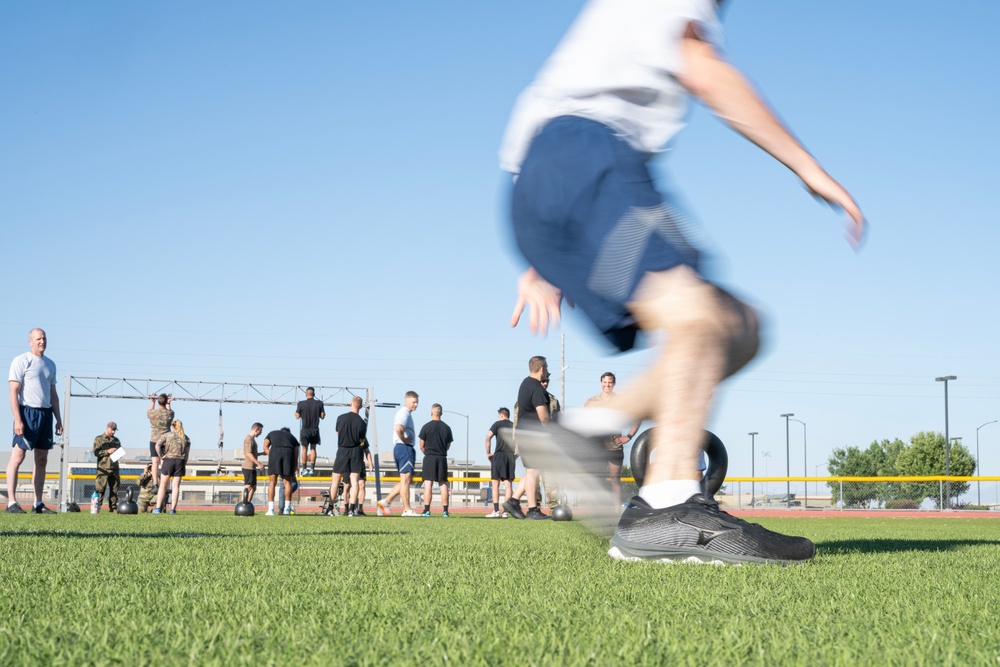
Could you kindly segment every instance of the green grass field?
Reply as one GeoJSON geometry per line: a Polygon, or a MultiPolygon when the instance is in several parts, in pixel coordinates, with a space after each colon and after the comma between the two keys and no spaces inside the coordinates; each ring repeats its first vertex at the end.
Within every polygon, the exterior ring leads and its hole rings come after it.
{"type": "Polygon", "coordinates": [[[172,516],[0,515],[0,665],[415,665],[712,665],[997,664],[1000,657],[1000,526],[992,520],[829,518],[760,520],[772,529],[806,535],[818,544],[815,562],[797,567],[755,566],[733,567],[620,563],[605,557],[607,545],[575,524],[454,517],[423,519],[298,516],[241,518],[206,511],[172,516]]]}

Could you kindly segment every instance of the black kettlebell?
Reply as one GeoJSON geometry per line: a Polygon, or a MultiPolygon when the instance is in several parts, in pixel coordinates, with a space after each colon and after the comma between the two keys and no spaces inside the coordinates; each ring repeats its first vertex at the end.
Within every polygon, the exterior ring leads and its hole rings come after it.
{"type": "Polygon", "coordinates": [[[119,514],[138,514],[138,506],[134,499],[134,494],[135,488],[131,486],[126,493],[126,497],[118,502],[116,508],[116,512],[119,514]]]}
{"type": "MultiPolygon", "coordinates": [[[[704,430],[706,438],[703,448],[708,459],[708,465],[702,480],[703,494],[711,498],[722,487],[728,467],[728,455],[725,447],[720,438],[710,431],[704,430]]],[[[630,462],[634,479],[638,485],[642,486],[648,461],[648,444],[654,430],[653,427],[640,434],[635,440],[631,451],[630,462]]]]}
{"type": "Polygon", "coordinates": [[[567,506],[562,505],[558,505],[551,511],[551,518],[555,521],[572,521],[572,517],[573,517],[571,509],[567,506]]]}
{"type": "Polygon", "coordinates": [[[243,500],[235,505],[235,516],[254,516],[255,512],[255,508],[253,504],[247,500],[247,490],[244,488],[243,500]]]}

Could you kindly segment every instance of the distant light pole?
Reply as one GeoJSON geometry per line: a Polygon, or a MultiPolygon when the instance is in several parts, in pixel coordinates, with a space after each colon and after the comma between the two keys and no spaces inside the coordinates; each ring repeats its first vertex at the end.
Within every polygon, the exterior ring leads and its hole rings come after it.
{"type": "MultiPolygon", "coordinates": [[[[803,425],[803,442],[804,462],[803,460],[804,468],[804,477],[807,477],[807,465],[806,461],[807,451],[807,437],[806,424],[804,421],[797,419],[792,419],[789,421],[795,421],[803,425]]],[[[804,486],[803,509],[807,508],[807,486],[804,479],[804,486]]]]}
{"type": "MultiPolygon", "coordinates": [[[[771,456],[770,451],[762,451],[762,457],[764,458],[765,472],[765,478],[769,477],[768,476],[768,460],[771,456]]],[[[767,495],[766,486],[766,481],[763,489],[765,497],[767,495]]]]}
{"type": "MultiPolygon", "coordinates": [[[[449,410],[443,410],[443,412],[457,415],[465,418],[466,422],[466,443],[465,466],[465,471],[464,478],[468,478],[469,454],[469,415],[449,410]]],[[[464,482],[466,504],[468,504],[468,481],[464,482]]]]}
{"type": "MultiPolygon", "coordinates": [[[[945,426],[945,452],[946,456],[945,467],[945,475],[950,477],[950,451],[949,428],[948,391],[948,381],[958,380],[956,375],[936,377],[935,381],[944,383],[945,426]]],[[[949,479],[946,483],[946,496],[950,505],[951,492],[949,479]]]]}
{"type": "Polygon", "coordinates": [[[786,505],[790,507],[791,498],[790,487],[790,483],[787,479],[790,475],[790,451],[789,428],[789,419],[794,416],[794,413],[786,413],[781,415],[786,421],[786,505]]]}
{"type": "Polygon", "coordinates": [[[750,432],[747,434],[751,436],[751,456],[752,460],[751,489],[751,506],[754,506],[755,500],[754,490],[755,464],[755,457],[754,453],[755,445],[755,437],[759,432],[750,432]]]}
{"type": "MultiPolygon", "coordinates": [[[[981,476],[980,454],[979,449],[979,430],[985,426],[993,423],[997,423],[997,420],[993,420],[983,424],[976,429],[976,470],[977,476],[981,476]]],[[[977,481],[977,505],[981,505],[980,486],[981,482],[977,481]]]]}

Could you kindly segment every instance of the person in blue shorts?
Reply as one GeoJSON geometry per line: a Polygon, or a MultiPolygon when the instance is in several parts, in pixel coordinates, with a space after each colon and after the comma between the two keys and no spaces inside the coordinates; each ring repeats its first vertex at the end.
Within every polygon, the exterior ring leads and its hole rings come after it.
{"type": "Polygon", "coordinates": [[[414,443],[415,434],[412,414],[419,405],[419,395],[413,391],[408,391],[405,396],[404,404],[395,414],[393,434],[394,451],[394,459],[399,472],[400,481],[396,483],[385,498],[377,501],[377,505],[384,515],[391,515],[389,507],[393,499],[399,495],[403,505],[402,517],[418,516],[412,509],[410,501],[410,485],[415,469],[416,458],[414,443]]]}
{"type": "Polygon", "coordinates": [[[761,99],[741,72],[722,55],[723,37],[716,0],[591,0],[514,107],[501,148],[501,167],[516,176],[511,193],[511,218],[517,245],[530,266],[518,280],[518,297],[510,323],[515,327],[526,307],[533,333],[558,324],[562,298],[575,305],[611,343],[623,352],[634,347],[640,332],[654,334],[663,347],[653,365],[605,407],[566,411],[558,424],[518,437],[519,450],[535,464],[577,473],[575,484],[595,489],[607,470],[607,454],[600,441],[646,418],[657,423],[645,483],[618,520],[609,555],[618,559],[689,560],[700,562],[798,562],[812,559],[815,547],[808,539],[781,535],[721,512],[712,499],[702,495],[697,467],[712,396],[718,385],[753,359],[758,349],[759,316],[750,306],[705,278],[687,217],[675,201],[657,191],[647,165],[684,126],[689,98],[696,98],[746,138],[790,169],[813,196],[846,213],[849,241],[858,246],[866,223],[852,196],[820,166],[761,99]]]}
{"type": "Polygon", "coordinates": [[[42,498],[48,454],[54,445],[53,434],[53,422],[57,436],[63,434],[56,383],[56,364],[44,354],[47,347],[46,331],[35,327],[29,333],[30,351],[15,357],[10,365],[9,376],[10,404],[13,417],[13,430],[12,451],[6,471],[8,499],[7,513],[25,513],[16,500],[16,492],[19,469],[29,451],[33,451],[34,463],[32,478],[34,494],[34,504],[31,512],[37,514],[51,514],[55,512],[44,505],[42,498]]]}

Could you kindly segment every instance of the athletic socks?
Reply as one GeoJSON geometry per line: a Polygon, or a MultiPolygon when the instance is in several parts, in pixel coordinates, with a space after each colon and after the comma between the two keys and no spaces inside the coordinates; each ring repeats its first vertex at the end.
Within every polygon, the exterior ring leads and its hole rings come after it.
{"type": "Polygon", "coordinates": [[[430,512],[430,505],[428,504],[426,505],[424,505],[424,512],[430,512]]]}
{"type": "Polygon", "coordinates": [[[494,512],[499,512],[499,503],[495,503],[497,502],[493,503],[494,512]]]}
{"type": "Polygon", "coordinates": [[[667,480],[653,484],[645,485],[639,490],[639,496],[655,509],[660,509],[684,503],[694,495],[702,492],[702,486],[700,481],[692,480],[667,480]]]}
{"type": "Polygon", "coordinates": [[[273,512],[275,505],[274,501],[269,501],[268,504],[268,510],[273,512]]]}
{"type": "Polygon", "coordinates": [[[449,511],[448,505],[443,505],[443,512],[446,513],[449,511]]]}

